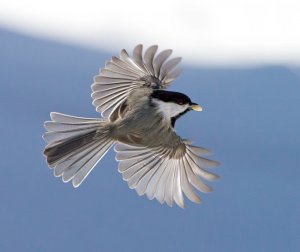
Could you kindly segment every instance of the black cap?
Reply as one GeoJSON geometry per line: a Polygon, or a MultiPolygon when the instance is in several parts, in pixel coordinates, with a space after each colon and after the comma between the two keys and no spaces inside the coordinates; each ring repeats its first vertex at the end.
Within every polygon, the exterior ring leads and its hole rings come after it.
{"type": "Polygon", "coordinates": [[[158,99],[164,102],[172,102],[180,105],[187,104],[192,104],[191,99],[186,95],[182,93],[170,91],[160,90],[154,90],[152,94],[151,95],[152,98],[158,99]]]}

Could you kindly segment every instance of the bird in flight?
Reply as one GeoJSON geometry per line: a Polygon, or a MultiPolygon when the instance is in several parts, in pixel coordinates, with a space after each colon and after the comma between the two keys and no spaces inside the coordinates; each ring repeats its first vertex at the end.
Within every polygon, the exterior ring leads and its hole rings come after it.
{"type": "Polygon", "coordinates": [[[103,118],[87,118],[72,116],[55,112],[50,113],[51,121],[46,121],[44,125],[47,132],[42,136],[47,143],[44,152],[49,167],[53,169],[55,177],[61,177],[64,182],[72,181],[73,187],[78,187],[107,152],[114,146],[119,171],[131,189],[135,189],[140,196],[146,194],[149,199],[157,199],[161,204],[166,202],[171,207],[175,202],[179,207],[185,208],[184,195],[193,202],[198,203],[202,200],[195,191],[209,192],[213,189],[202,181],[204,180],[215,180],[219,176],[206,170],[207,167],[217,167],[218,162],[205,158],[210,152],[206,149],[195,146],[189,141],[178,136],[175,130],[175,123],[183,115],[189,111],[202,111],[201,107],[184,94],[165,90],[179,75],[181,71],[177,66],[182,58],[169,58],[173,50],[165,50],[157,53],[158,45],[150,46],[143,55],[143,46],[140,44],[135,47],[131,57],[124,48],[118,57],[112,57],[94,78],[94,82],[91,87],[93,104],[103,118]]]}

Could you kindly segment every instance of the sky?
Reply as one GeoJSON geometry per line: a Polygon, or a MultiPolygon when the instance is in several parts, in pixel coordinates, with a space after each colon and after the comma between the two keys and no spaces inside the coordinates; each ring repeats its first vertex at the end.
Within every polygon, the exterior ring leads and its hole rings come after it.
{"type": "MultiPolygon", "coordinates": [[[[130,190],[118,172],[113,150],[102,160],[80,187],[76,189],[56,178],[48,167],[42,154],[45,144],[41,136],[44,132],[43,122],[48,120],[51,111],[86,117],[100,117],[91,103],[90,86],[93,77],[110,57],[118,54],[120,49],[134,42],[125,36],[112,46],[95,47],[72,39],[61,39],[51,33],[46,35],[36,32],[33,26],[26,31],[16,28],[13,23],[8,24],[0,21],[0,75],[1,153],[0,165],[2,172],[0,179],[0,251],[181,251],[238,251],[293,251],[300,251],[300,187],[299,178],[300,154],[300,111],[300,77],[298,66],[285,63],[288,54],[277,60],[268,58],[269,64],[258,57],[255,65],[250,58],[242,57],[247,64],[229,63],[232,59],[228,56],[228,62],[194,62],[185,51],[183,59],[183,72],[170,89],[185,93],[204,108],[201,113],[188,113],[177,122],[176,131],[180,136],[193,140],[195,144],[213,150],[213,159],[220,161],[221,166],[214,171],[222,178],[209,184],[215,189],[212,193],[200,195],[204,203],[197,205],[187,201],[186,209],[161,205],[157,201],[138,196],[134,190],[130,190]]],[[[180,44],[162,42],[160,49],[173,48],[175,53],[182,52],[180,44]]],[[[152,43],[143,36],[147,43],[152,43]]],[[[161,34],[160,41],[165,39],[161,34]]]]}
{"type": "Polygon", "coordinates": [[[91,0],[80,1],[56,0],[49,1],[27,0],[22,1],[14,0],[0,0],[0,23],[10,28],[27,34],[36,35],[86,46],[113,52],[122,47],[131,48],[138,43],[143,43],[149,45],[156,43],[164,47],[176,48],[175,52],[184,57],[187,62],[200,65],[230,65],[239,64],[248,65],[278,62],[292,65],[300,63],[300,35],[299,31],[300,15],[300,2],[296,0],[229,0],[225,1],[215,0],[206,1],[202,0],[166,0],[162,1],[158,0],[147,1],[133,0],[122,1],[118,0],[107,1],[91,0]]]}

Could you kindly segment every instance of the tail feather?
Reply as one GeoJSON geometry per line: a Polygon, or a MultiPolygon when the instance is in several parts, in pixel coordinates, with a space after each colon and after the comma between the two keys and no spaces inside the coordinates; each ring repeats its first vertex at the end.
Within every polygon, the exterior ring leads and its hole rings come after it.
{"type": "Polygon", "coordinates": [[[85,179],[95,166],[102,158],[105,155],[112,145],[112,141],[110,140],[102,144],[94,151],[92,155],[89,156],[89,157],[83,164],[75,175],[72,182],[74,187],[78,187],[82,182],[85,179]]]}
{"type": "Polygon", "coordinates": [[[68,155],[65,156],[63,160],[56,164],[54,174],[57,178],[58,177],[62,176],[62,174],[67,172],[67,170],[71,170],[71,168],[72,166],[74,170],[75,165],[82,159],[86,156],[92,151],[98,147],[98,143],[93,142],[91,143],[86,145],[81,148],[78,149],[73,151],[73,152],[68,155]],[[69,167],[69,169],[66,169],[66,167],[69,167]]]}
{"type": "Polygon", "coordinates": [[[56,144],[60,141],[63,141],[67,139],[71,139],[77,136],[83,135],[87,133],[95,131],[99,126],[100,122],[103,122],[102,119],[86,118],[71,116],[55,112],[52,112],[50,115],[52,121],[46,121],[44,125],[45,129],[48,131],[43,135],[43,139],[48,143],[47,147],[56,144]]]}
{"type": "Polygon", "coordinates": [[[57,163],[57,162],[62,161],[68,158],[78,152],[80,153],[83,147],[87,147],[87,146],[95,141],[95,138],[97,130],[95,128],[93,131],[86,133],[85,132],[81,135],[76,135],[72,137],[51,143],[50,145],[45,148],[44,153],[47,158],[47,161],[50,167],[51,167],[57,163]]]}
{"type": "Polygon", "coordinates": [[[115,142],[110,137],[106,128],[105,128],[101,119],[85,118],[71,116],[58,113],[51,113],[51,119],[54,121],[45,122],[45,127],[48,131],[42,136],[48,144],[44,151],[49,167],[54,169],[54,175],[58,177],[62,176],[63,182],[73,181],[73,186],[78,187],[115,142]]]}
{"type": "Polygon", "coordinates": [[[51,112],[50,115],[51,120],[55,122],[65,123],[68,124],[90,122],[96,121],[94,122],[101,121],[102,121],[102,119],[94,118],[89,118],[73,116],[68,115],[56,112],[51,112]]]}

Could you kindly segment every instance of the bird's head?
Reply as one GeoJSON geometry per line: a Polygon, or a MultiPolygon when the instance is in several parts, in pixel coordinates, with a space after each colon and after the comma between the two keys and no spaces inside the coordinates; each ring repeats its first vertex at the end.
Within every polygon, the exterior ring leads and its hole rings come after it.
{"type": "Polygon", "coordinates": [[[152,104],[156,107],[157,111],[161,113],[164,117],[164,118],[168,119],[172,121],[172,125],[174,126],[176,119],[177,119],[181,116],[187,112],[191,110],[200,111],[202,111],[202,107],[197,104],[192,102],[190,98],[186,95],[182,93],[162,90],[154,90],[151,95],[151,100],[152,104]]]}

